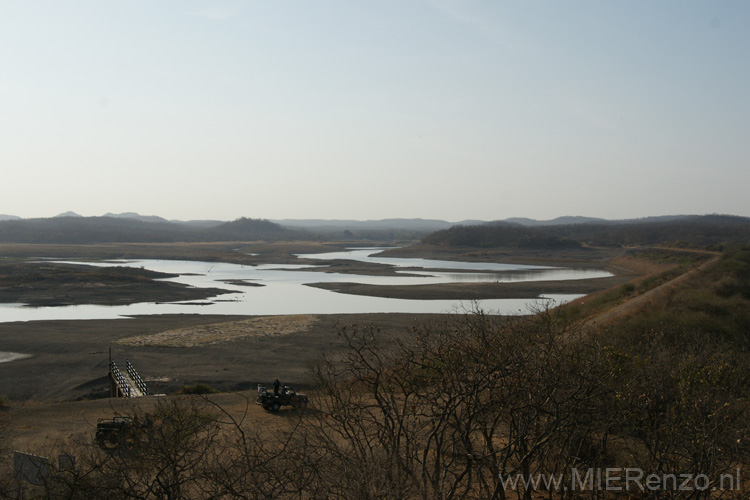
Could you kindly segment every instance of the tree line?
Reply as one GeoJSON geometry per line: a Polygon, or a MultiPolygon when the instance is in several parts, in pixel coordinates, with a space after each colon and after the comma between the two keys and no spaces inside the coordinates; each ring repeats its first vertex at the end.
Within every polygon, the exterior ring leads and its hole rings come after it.
{"type": "Polygon", "coordinates": [[[665,244],[700,247],[718,247],[750,241],[750,218],[721,215],[689,216],[665,220],[625,222],[620,223],[612,222],[607,223],[595,222],[576,224],[529,227],[506,223],[499,223],[480,226],[457,226],[433,233],[423,238],[422,242],[429,245],[486,248],[499,247],[553,249],[571,248],[586,244],[590,245],[614,247],[638,245],[652,245],[665,244]]]}
{"type": "Polygon", "coordinates": [[[145,222],[141,220],[110,217],[64,217],[0,221],[0,243],[66,244],[125,243],[135,242],[150,243],[227,241],[302,239],[308,237],[304,232],[290,230],[268,220],[243,218],[210,227],[199,227],[169,222],[145,222]]]}

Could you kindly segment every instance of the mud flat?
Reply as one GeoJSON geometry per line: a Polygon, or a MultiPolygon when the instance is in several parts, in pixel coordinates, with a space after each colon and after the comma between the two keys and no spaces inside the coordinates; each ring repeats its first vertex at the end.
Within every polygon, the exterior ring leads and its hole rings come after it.
{"type": "Polygon", "coordinates": [[[252,390],[259,383],[269,384],[274,378],[301,388],[309,386],[311,380],[309,367],[325,353],[335,353],[342,345],[338,334],[343,326],[353,324],[377,326],[384,334],[402,335],[417,322],[429,319],[430,315],[398,314],[367,314],[268,316],[261,317],[182,314],[145,316],[112,320],[79,320],[0,323],[0,351],[24,354],[28,357],[0,364],[0,395],[13,403],[25,401],[64,401],[102,398],[108,395],[108,370],[109,348],[118,364],[130,360],[146,381],[152,393],[174,393],[183,385],[202,383],[222,391],[252,390]]]}
{"type": "Polygon", "coordinates": [[[419,258],[476,262],[500,262],[518,264],[568,267],[591,268],[599,268],[604,267],[613,259],[623,255],[626,250],[619,248],[601,248],[585,247],[565,249],[545,249],[507,248],[501,247],[482,249],[471,247],[448,247],[420,244],[410,246],[386,249],[380,255],[388,257],[419,258]]]}
{"type": "MultiPolygon", "coordinates": [[[[246,390],[276,378],[303,388],[310,383],[309,367],[324,353],[335,353],[340,346],[339,328],[346,324],[372,325],[391,335],[401,335],[416,323],[430,319],[430,315],[406,314],[355,314],[276,316],[233,316],[195,314],[149,315],[110,320],[73,320],[0,323],[0,352],[26,356],[9,355],[0,365],[0,396],[12,401],[64,401],[101,398],[108,394],[107,372],[110,347],[117,362],[131,361],[148,383],[153,393],[172,393],[185,384],[204,383],[222,391],[246,390]]],[[[153,258],[200,259],[248,264],[301,262],[294,254],[315,251],[327,252],[355,245],[294,242],[282,244],[109,245],[69,246],[0,245],[0,302],[47,304],[122,304],[151,301],[199,300],[216,294],[216,289],[193,288],[156,280],[163,275],[140,269],[118,269],[60,265],[38,261],[40,256],[74,259],[153,258]]],[[[514,259],[517,263],[607,268],[617,275],[611,278],[562,282],[494,283],[463,283],[387,287],[346,283],[324,285],[337,292],[410,299],[479,299],[513,297],[535,297],[542,293],[569,293],[584,294],[621,284],[640,272],[627,262],[614,269],[606,266],[624,251],[582,249],[565,253],[528,252],[514,259]]],[[[504,251],[470,252],[461,250],[450,252],[438,249],[402,250],[388,251],[415,256],[459,260],[513,261],[504,251]]],[[[336,272],[363,271],[363,263],[339,261],[333,263],[336,272]]],[[[392,273],[388,266],[367,269],[371,272],[392,273]]]]}
{"type": "Polygon", "coordinates": [[[539,297],[541,293],[554,294],[587,294],[624,283],[630,280],[630,276],[625,275],[606,278],[588,279],[564,281],[546,281],[511,283],[450,283],[419,285],[373,285],[354,283],[316,283],[307,285],[340,293],[400,299],[435,300],[473,300],[517,298],[526,299],[531,299],[539,297]]]}
{"type": "Polygon", "coordinates": [[[194,288],[182,284],[161,280],[177,276],[143,269],[123,267],[100,267],[31,260],[0,260],[0,303],[21,303],[33,306],[58,306],[84,304],[111,305],[122,305],[140,302],[159,302],[196,300],[214,296],[226,291],[219,288],[194,288]]]}

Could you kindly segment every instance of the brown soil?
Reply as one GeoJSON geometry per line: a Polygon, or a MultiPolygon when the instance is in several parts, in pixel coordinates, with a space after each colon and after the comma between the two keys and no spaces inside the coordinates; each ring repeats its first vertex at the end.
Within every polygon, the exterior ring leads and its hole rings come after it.
{"type": "Polygon", "coordinates": [[[52,446],[91,442],[97,419],[121,414],[134,404],[148,409],[160,396],[120,400],[108,398],[109,383],[107,377],[110,346],[114,359],[121,365],[129,358],[146,381],[152,393],[174,394],[181,386],[201,383],[224,392],[209,397],[237,416],[242,416],[247,424],[272,429],[286,424],[296,411],[285,408],[277,414],[269,414],[253,403],[256,384],[270,385],[275,377],[298,390],[309,391],[311,382],[310,367],[324,354],[335,357],[342,348],[340,328],[352,324],[377,326],[384,335],[401,336],[417,322],[429,320],[433,315],[387,314],[255,317],[237,316],[164,315],[115,320],[69,321],[48,321],[0,324],[0,351],[31,352],[31,357],[0,364],[0,394],[5,397],[7,406],[0,408],[0,453],[16,450],[53,457],[52,446]]]}
{"type": "Polygon", "coordinates": [[[432,300],[436,299],[457,300],[471,300],[517,298],[537,298],[541,293],[548,294],[586,294],[621,284],[631,280],[629,275],[606,278],[560,281],[547,281],[508,283],[454,283],[404,286],[396,285],[371,285],[355,283],[317,283],[308,285],[336,292],[390,298],[432,300]]]}
{"type": "MultiPolygon", "coordinates": [[[[30,402],[14,405],[0,412],[0,460],[12,462],[12,451],[15,450],[47,457],[56,457],[59,452],[78,445],[93,445],[97,421],[101,419],[109,419],[117,415],[131,415],[135,407],[147,412],[165,397],[148,396],[149,397],[126,399],[104,399],[92,401],[45,403],[30,402]]],[[[276,429],[289,426],[298,412],[291,408],[283,408],[279,413],[271,414],[254,403],[254,391],[216,394],[204,397],[216,404],[250,427],[263,428],[271,432],[276,429]]],[[[166,398],[184,398],[200,396],[170,396],[166,398]]]]}
{"type": "Polygon", "coordinates": [[[110,347],[115,361],[123,366],[126,359],[130,360],[146,381],[152,393],[173,393],[183,385],[203,383],[222,391],[245,390],[278,378],[295,386],[306,387],[310,382],[309,367],[324,353],[335,353],[341,344],[338,334],[341,326],[354,323],[377,326],[386,333],[400,335],[425,315],[383,314],[253,317],[182,314],[145,316],[112,320],[16,322],[0,324],[0,351],[24,353],[31,357],[0,364],[0,395],[14,403],[20,401],[61,401],[108,396],[108,364],[110,347]]]}
{"type": "Polygon", "coordinates": [[[317,319],[314,315],[292,315],[290,316],[276,316],[258,317],[240,321],[226,322],[175,329],[148,335],[129,337],[117,341],[118,344],[125,346],[185,347],[191,347],[212,345],[224,342],[230,342],[249,337],[280,337],[309,330],[317,319]]]}
{"type": "MultiPolygon", "coordinates": [[[[323,353],[335,348],[338,340],[334,324],[353,321],[374,324],[382,328],[401,331],[416,322],[418,315],[355,315],[272,317],[189,315],[157,315],[113,320],[16,322],[0,324],[0,351],[27,354],[32,356],[0,364],[0,395],[14,401],[38,400],[43,401],[98,397],[107,394],[107,365],[109,348],[114,348],[115,360],[130,359],[147,379],[153,380],[156,392],[171,392],[184,385],[201,381],[222,390],[246,389],[276,376],[298,384],[308,384],[307,366],[323,353]]],[[[168,245],[96,245],[86,246],[0,245],[0,251],[13,256],[0,264],[0,301],[41,303],[119,303],[199,299],[216,293],[152,280],[160,274],[138,269],[117,269],[32,263],[19,259],[46,256],[81,259],[87,256],[102,259],[129,257],[213,258],[217,260],[264,263],[274,261],[299,262],[294,254],[315,251],[329,251],[343,248],[340,244],[294,242],[283,243],[168,245]],[[25,295],[18,292],[16,285],[26,285],[25,295]]],[[[634,261],[610,268],[618,275],[612,278],[565,282],[454,284],[395,287],[380,287],[345,283],[328,286],[340,292],[415,299],[473,299],[512,297],[536,297],[542,293],[589,293],[619,284],[636,274],[634,261]]],[[[609,250],[584,249],[549,253],[545,262],[543,252],[527,252],[518,258],[527,263],[563,264],[576,267],[603,267],[619,253],[609,250]]],[[[503,251],[468,253],[460,250],[451,257],[502,261],[503,251]]],[[[329,262],[337,272],[363,271],[361,263],[329,262]]],[[[451,258],[444,249],[428,249],[427,258],[451,258]]],[[[389,266],[370,266],[369,272],[386,274],[394,272],[389,266]]]]}
{"type": "MultiPolygon", "coordinates": [[[[138,302],[159,302],[201,300],[222,293],[220,288],[194,288],[180,284],[156,280],[170,275],[139,269],[121,267],[109,268],[39,262],[38,257],[57,255],[61,258],[82,260],[91,259],[142,258],[200,259],[244,264],[303,263],[319,266],[317,271],[358,275],[397,276],[397,269],[391,266],[342,260],[325,261],[299,258],[295,254],[341,250],[343,244],[308,242],[276,243],[231,244],[221,243],[186,245],[140,244],[118,245],[0,245],[0,252],[13,257],[0,262],[0,303],[24,303],[34,306],[85,304],[128,304],[138,302]]],[[[622,277],[637,273],[630,264],[608,267],[617,278],[560,282],[510,283],[456,283],[408,286],[382,286],[351,283],[321,283],[310,285],[338,292],[392,298],[417,299],[472,300],[502,298],[534,298],[543,293],[586,294],[623,283],[622,277]]],[[[516,263],[584,268],[607,267],[612,259],[621,258],[623,252],[610,249],[580,249],[550,252],[504,249],[482,251],[459,249],[452,251],[442,248],[421,245],[407,249],[385,250],[385,255],[418,256],[437,259],[516,263]]],[[[249,281],[241,281],[242,286],[263,286],[249,281]]],[[[408,276],[408,270],[398,269],[400,276],[408,276]]]]}
{"type": "Polygon", "coordinates": [[[139,302],[157,302],[197,300],[215,296],[227,291],[217,288],[196,288],[178,283],[157,280],[177,276],[138,268],[118,267],[100,267],[32,261],[8,260],[0,262],[0,303],[23,303],[33,306],[57,306],[81,304],[117,305],[139,302]]]}
{"type": "Polygon", "coordinates": [[[231,262],[251,265],[258,262],[289,262],[294,260],[294,253],[328,252],[343,249],[344,245],[313,242],[278,242],[274,243],[254,242],[249,243],[227,242],[213,242],[209,243],[132,243],[77,245],[0,244],[0,255],[7,258],[65,258],[71,260],[138,259],[172,259],[195,260],[215,262],[231,262]]]}
{"type": "MultiPolygon", "coordinates": [[[[57,440],[89,440],[97,418],[111,416],[129,404],[153,405],[154,396],[129,402],[101,398],[108,395],[109,385],[107,377],[110,347],[118,365],[129,359],[141,373],[153,393],[175,393],[181,386],[202,383],[222,391],[241,391],[241,395],[228,393],[211,396],[243,412],[257,383],[268,384],[275,378],[304,391],[312,383],[309,368],[323,353],[336,356],[342,347],[339,330],[344,324],[374,325],[387,335],[400,336],[416,323],[434,316],[409,314],[374,314],[261,317],[180,314],[133,317],[113,320],[47,321],[0,323],[0,351],[23,353],[31,356],[0,364],[0,395],[8,401],[8,408],[0,412],[0,428],[6,430],[0,446],[34,452],[57,440]]],[[[541,293],[586,293],[620,284],[646,271],[636,261],[611,261],[623,251],[589,249],[555,253],[527,252],[519,256],[500,250],[489,252],[447,252],[429,248],[427,253],[409,256],[603,268],[612,262],[616,277],[567,283],[434,285],[418,287],[360,288],[352,284],[338,284],[342,292],[409,298],[444,298],[533,297],[541,293]]],[[[263,244],[137,245],[54,246],[0,245],[0,255],[21,257],[44,256],[71,258],[168,258],[214,260],[249,264],[300,262],[293,254],[315,251],[331,251],[343,248],[335,243],[294,243],[263,244]]],[[[80,291],[68,294],[85,304],[102,295],[140,302],[153,281],[147,273],[130,276],[138,282],[132,291],[104,275],[93,271],[86,276],[97,286],[80,286],[80,291]]],[[[248,417],[259,425],[281,425],[283,415],[271,415],[251,404],[248,417]]],[[[331,262],[335,272],[364,271],[362,265],[331,262]]],[[[174,300],[175,289],[154,291],[160,300],[174,300]]],[[[62,283],[49,281],[48,292],[57,296],[62,283]]],[[[393,273],[392,268],[367,267],[371,273],[393,273]]],[[[39,288],[28,296],[45,296],[39,288]]]]}
{"type": "Polygon", "coordinates": [[[560,266],[594,268],[601,268],[607,265],[610,260],[624,254],[625,250],[617,248],[600,248],[586,247],[558,250],[547,250],[504,248],[483,249],[454,247],[444,247],[421,244],[417,244],[407,247],[385,250],[382,255],[392,257],[412,257],[432,259],[483,262],[500,262],[535,265],[560,266]]]}

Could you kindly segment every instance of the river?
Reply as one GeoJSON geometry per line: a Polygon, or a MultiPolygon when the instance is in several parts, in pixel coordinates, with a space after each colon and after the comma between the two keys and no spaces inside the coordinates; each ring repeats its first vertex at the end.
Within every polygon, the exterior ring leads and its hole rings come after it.
{"type": "MultiPolygon", "coordinates": [[[[121,306],[83,305],[48,307],[29,307],[22,304],[0,304],[0,322],[42,320],[111,319],[137,315],[190,313],[236,315],[330,314],[339,313],[447,313],[467,310],[472,303],[453,300],[411,300],[349,295],[306,286],[311,283],[328,282],[351,282],[381,285],[405,285],[468,281],[481,282],[494,281],[506,282],[605,278],[612,275],[604,270],[555,268],[509,264],[442,261],[419,259],[386,258],[373,255],[383,248],[358,248],[345,251],[321,254],[302,254],[297,257],[311,259],[346,259],[392,265],[401,268],[409,268],[407,276],[367,276],[324,272],[327,266],[266,264],[255,266],[221,263],[172,260],[129,260],[85,265],[139,267],[155,271],[181,275],[168,280],[198,287],[215,287],[226,289],[228,293],[200,301],[165,303],[139,303],[121,306]],[[225,280],[240,280],[261,286],[247,286],[226,283],[225,280]],[[428,269],[443,269],[439,273],[428,269]]],[[[561,303],[578,297],[578,295],[542,295],[537,299],[496,299],[479,301],[479,307],[488,312],[498,314],[526,313],[535,303],[550,301],[561,303]]]]}

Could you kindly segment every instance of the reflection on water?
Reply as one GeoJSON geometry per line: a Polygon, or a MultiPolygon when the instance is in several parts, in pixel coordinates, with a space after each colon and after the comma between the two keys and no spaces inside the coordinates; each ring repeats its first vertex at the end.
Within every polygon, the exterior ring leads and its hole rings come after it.
{"type": "MultiPolygon", "coordinates": [[[[322,254],[306,254],[298,257],[321,259],[348,259],[392,265],[402,268],[410,268],[408,276],[366,276],[309,271],[318,267],[324,272],[326,266],[265,264],[257,266],[222,263],[162,260],[131,260],[114,263],[96,263],[91,265],[139,267],[155,271],[181,275],[167,280],[197,287],[215,287],[227,290],[225,294],[203,301],[180,303],[141,303],[122,306],[83,305],[59,307],[23,307],[18,304],[0,304],[0,322],[52,319],[106,319],[132,315],[189,313],[255,315],[358,313],[442,313],[463,311],[471,307],[471,303],[452,300],[418,300],[392,299],[342,294],[304,285],[312,283],[349,282],[378,285],[406,285],[454,282],[497,282],[550,281],[606,277],[612,274],[601,270],[582,270],[490,263],[471,263],[413,259],[381,258],[370,256],[381,249],[356,249],[351,251],[322,254]],[[266,286],[250,287],[225,282],[225,280],[245,280],[266,286]],[[411,268],[446,269],[451,271],[415,271],[411,268]]],[[[486,311],[501,314],[527,313],[533,301],[526,299],[497,299],[480,301],[479,306],[486,311]]],[[[579,295],[549,295],[537,300],[553,300],[558,303],[573,299],[579,295]]]]}

